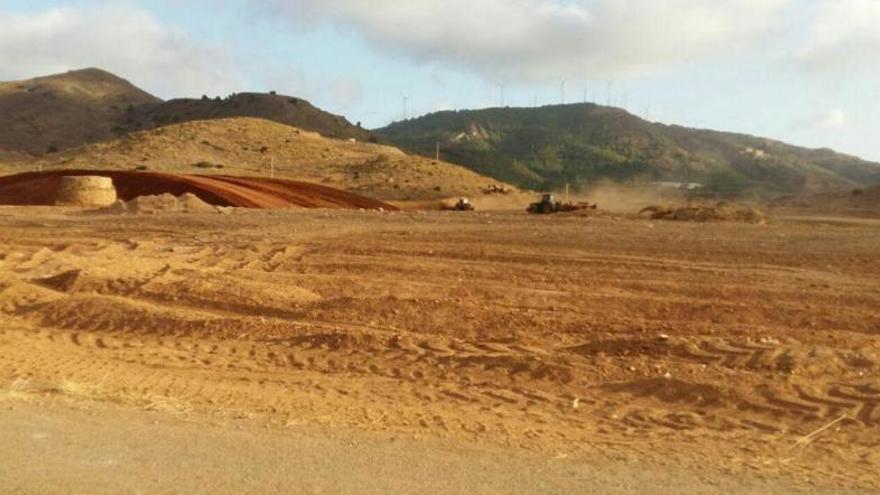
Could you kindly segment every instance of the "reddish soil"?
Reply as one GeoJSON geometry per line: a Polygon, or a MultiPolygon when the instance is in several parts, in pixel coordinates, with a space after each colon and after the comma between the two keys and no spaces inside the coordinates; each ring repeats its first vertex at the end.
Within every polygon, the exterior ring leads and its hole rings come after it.
{"type": "Polygon", "coordinates": [[[224,176],[201,176],[129,171],[65,170],[61,171],[36,172],[0,177],[0,205],[53,205],[55,201],[55,192],[62,177],[92,175],[112,178],[120,199],[128,201],[137,197],[168,193],[178,196],[190,192],[212,205],[266,209],[306,208],[361,209],[375,209],[396,210],[394,206],[352,193],[310,183],[279,179],[224,176]]]}

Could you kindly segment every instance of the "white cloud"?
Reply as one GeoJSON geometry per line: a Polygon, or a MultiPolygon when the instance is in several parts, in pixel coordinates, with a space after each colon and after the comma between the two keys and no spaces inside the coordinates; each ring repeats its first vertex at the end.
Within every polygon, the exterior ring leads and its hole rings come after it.
{"type": "Polygon", "coordinates": [[[342,107],[353,105],[361,101],[363,97],[363,87],[359,79],[346,77],[335,79],[330,86],[330,93],[333,99],[342,107]]]}
{"type": "Polygon", "coordinates": [[[145,11],[129,5],[125,6],[88,9],[58,8],[27,14],[16,14],[0,11],[0,80],[13,80],[89,67],[99,67],[130,79],[136,84],[161,96],[224,94],[240,87],[242,82],[229,75],[231,64],[219,51],[197,43],[182,33],[166,27],[145,11]]]}
{"type": "Polygon", "coordinates": [[[359,33],[374,49],[423,62],[438,62],[461,68],[495,81],[533,81],[563,78],[601,78],[645,74],[714,56],[731,54],[750,47],[780,27],[781,14],[792,0],[574,0],[384,0],[380,2],[365,2],[361,0],[267,0],[261,3],[304,27],[324,22],[359,33]]]}
{"type": "Polygon", "coordinates": [[[806,43],[796,52],[795,57],[802,67],[815,72],[829,72],[841,70],[858,70],[868,68],[876,69],[877,55],[880,51],[880,0],[819,0],[813,11],[811,25],[806,43]]]}
{"type": "Polygon", "coordinates": [[[855,122],[848,112],[842,108],[838,107],[834,107],[827,110],[814,113],[803,116],[792,123],[790,130],[799,133],[816,133],[824,136],[831,133],[840,134],[844,130],[850,131],[854,126],[855,122]]]}
{"type": "Polygon", "coordinates": [[[849,115],[843,110],[839,108],[836,108],[829,111],[818,119],[820,129],[831,131],[841,130],[845,128],[849,125],[850,121],[849,115]]]}

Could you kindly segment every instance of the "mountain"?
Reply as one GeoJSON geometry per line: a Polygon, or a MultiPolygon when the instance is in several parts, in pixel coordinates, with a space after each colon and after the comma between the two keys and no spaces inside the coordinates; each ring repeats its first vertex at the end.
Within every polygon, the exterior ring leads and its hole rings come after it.
{"type": "Polygon", "coordinates": [[[350,123],[345,118],[320,110],[303,99],[275,94],[246,93],[230,95],[226,98],[178,99],[164,101],[136,87],[126,80],[99,69],[85,69],[23,81],[0,83],[0,149],[37,154],[51,153],[85,144],[108,140],[137,130],[154,129],[168,125],[200,120],[249,117],[269,120],[340,139],[375,140],[368,131],[350,123]]]}
{"type": "Polygon", "coordinates": [[[58,75],[37,78],[25,81],[0,83],[0,147],[12,151],[23,151],[35,154],[51,152],[81,144],[110,138],[116,135],[114,128],[124,122],[127,116],[144,107],[159,104],[161,100],[139,89],[127,81],[111,74],[97,69],[85,69],[58,75]]]}
{"type": "Polygon", "coordinates": [[[436,200],[456,196],[480,196],[485,188],[497,182],[459,166],[407,154],[396,148],[365,142],[325,138],[316,133],[262,119],[236,118],[193,121],[130,133],[121,137],[43,156],[23,158],[3,164],[0,159],[0,174],[26,170],[89,169],[122,170],[142,170],[174,173],[266,176],[302,180],[350,190],[376,199],[410,201],[436,200]]]}
{"type": "Polygon", "coordinates": [[[698,182],[718,192],[736,192],[748,189],[778,192],[822,191],[880,183],[880,165],[826,149],[805,149],[773,140],[739,134],[694,129],[649,122],[616,108],[589,104],[575,104],[527,108],[498,108],[470,111],[446,111],[396,123],[375,132],[393,144],[417,153],[433,156],[439,142],[443,159],[461,164],[477,172],[527,188],[553,190],[567,183],[577,188],[599,180],[698,182]]]}

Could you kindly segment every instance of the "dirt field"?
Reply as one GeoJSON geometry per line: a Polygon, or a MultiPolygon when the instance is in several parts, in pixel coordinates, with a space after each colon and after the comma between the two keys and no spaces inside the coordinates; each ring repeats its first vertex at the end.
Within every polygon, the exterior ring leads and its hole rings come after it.
{"type": "Polygon", "coordinates": [[[498,451],[525,451],[551,458],[598,459],[693,472],[711,470],[744,479],[771,480],[791,488],[880,489],[880,379],[876,370],[880,362],[880,225],[871,220],[771,219],[767,225],[668,222],[602,217],[532,217],[519,213],[389,213],[346,211],[235,211],[228,215],[95,216],[71,210],[0,207],[0,403],[61,398],[75,402],[101,401],[134,411],[147,409],[197,422],[248,420],[276,429],[301,425],[383,433],[417,440],[467,443],[498,451]]]}

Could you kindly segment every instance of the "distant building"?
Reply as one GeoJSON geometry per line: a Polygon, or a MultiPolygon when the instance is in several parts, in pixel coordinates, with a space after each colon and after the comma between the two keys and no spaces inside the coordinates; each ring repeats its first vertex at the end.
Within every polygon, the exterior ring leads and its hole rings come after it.
{"type": "Polygon", "coordinates": [[[691,191],[705,188],[704,184],[693,182],[684,182],[662,181],[658,181],[656,182],[651,182],[650,185],[660,188],[669,189],[686,190],[691,191]]]}
{"type": "Polygon", "coordinates": [[[762,159],[766,157],[766,151],[762,149],[759,149],[751,147],[747,147],[741,152],[744,154],[749,155],[753,157],[758,159],[762,159]]]}

